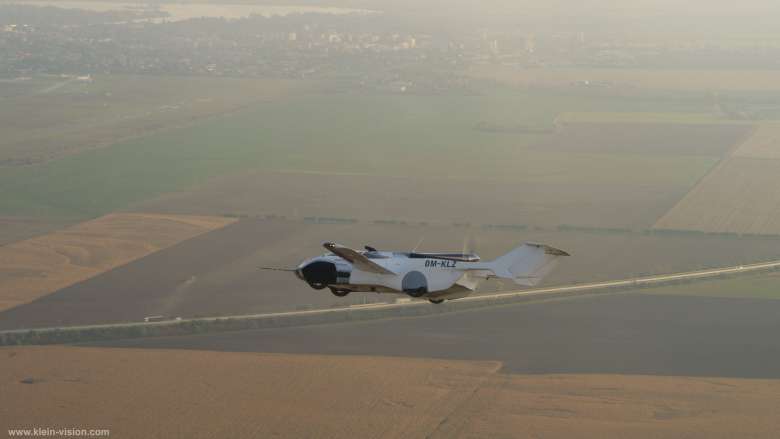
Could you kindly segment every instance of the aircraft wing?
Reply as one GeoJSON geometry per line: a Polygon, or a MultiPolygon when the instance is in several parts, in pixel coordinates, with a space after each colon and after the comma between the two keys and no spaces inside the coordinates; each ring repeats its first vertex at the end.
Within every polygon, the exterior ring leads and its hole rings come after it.
{"type": "Polygon", "coordinates": [[[327,242],[322,245],[327,250],[348,261],[360,270],[380,274],[394,275],[395,273],[372,261],[361,253],[353,249],[331,242],[327,242]]]}

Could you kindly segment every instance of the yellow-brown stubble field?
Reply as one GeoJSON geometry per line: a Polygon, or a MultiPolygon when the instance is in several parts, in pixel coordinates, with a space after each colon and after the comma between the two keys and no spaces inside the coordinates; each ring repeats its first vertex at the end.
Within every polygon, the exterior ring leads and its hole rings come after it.
{"type": "Polygon", "coordinates": [[[515,375],[499,373],[500,363],[377,357],[329,356],[162,350],[55,347],[0,348],[0,429],[51,426],[110,429],[112,437],[166,438],[247,437],[423,437],[446,438],[489,437],[542,437],[547,438],[602,437],[771,438],[780,428],[780,381],[776,380],[609,375],[515,375]]]}
{"type": "Polygon", "coordinates": [[[92,277],[185,240],[232,223],[233,219],[218,217],[151,214],[136,213],[119,213],[108,215],[62,230],[0,247],[0,311],[30,302],[65,287],[92,277]]]}

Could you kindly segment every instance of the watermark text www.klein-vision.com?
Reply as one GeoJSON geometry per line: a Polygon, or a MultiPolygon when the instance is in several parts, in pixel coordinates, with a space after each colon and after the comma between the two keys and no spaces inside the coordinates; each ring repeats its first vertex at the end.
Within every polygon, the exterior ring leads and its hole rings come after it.
{"type": "Polygon", "coordinates": [[[101,438],[110,437],[110,429],[92,429],[84,428],[62,427],[30,427],[28,428],[21,428],[7,429],[8,437],[17,437],[21,438],[30,437],[49,437],[53,438],[62,437],[77,437],[94,438],[99,437],[101,438]]]}

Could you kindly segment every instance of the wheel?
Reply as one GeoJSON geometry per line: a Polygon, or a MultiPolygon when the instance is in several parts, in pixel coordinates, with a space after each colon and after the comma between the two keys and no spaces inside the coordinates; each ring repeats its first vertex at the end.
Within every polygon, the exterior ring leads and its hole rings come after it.
{"type": "Polygon", "coordinates": [[[332,288],[331,287],[331,291],[335,296],[340,297],[344,297],[348,295],[351,291],[349,290],[343,290],[332,288]]]}
{"type": "Polygon", "coordinates": [[[433,304],[437,304],[437,305],[442,303],[446,300],[442,299],[429,299],[429,302],[433,304]]]}
{"type": "Polygon", "coordinates": [[[427,293],[427,289],[425,287],[421,287],[416,289],[406,291],[407,294],[412,297],[417,298],[421,297],[427,293]]]}
{"type": "Polygon", "coordinates": [[[310,287],[316,290],[321,290],[325,288],[326,286],[325,284],[319,283],[309,283],[310,287]]]}

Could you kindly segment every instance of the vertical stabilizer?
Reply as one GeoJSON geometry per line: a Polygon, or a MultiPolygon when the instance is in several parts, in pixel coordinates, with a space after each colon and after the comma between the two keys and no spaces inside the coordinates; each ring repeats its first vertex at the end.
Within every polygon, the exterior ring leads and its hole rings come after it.
{"type": "Polygon", "coordinates": [[[496,277],[510,279],[519,285],[530,286],[535,286],[556,267],[561,258],[570,255],[566,252],[543,244],[531,243],[525,243],[506,254],[492,261],[485,264],[486,268],[493,272],[496,277]]]}

